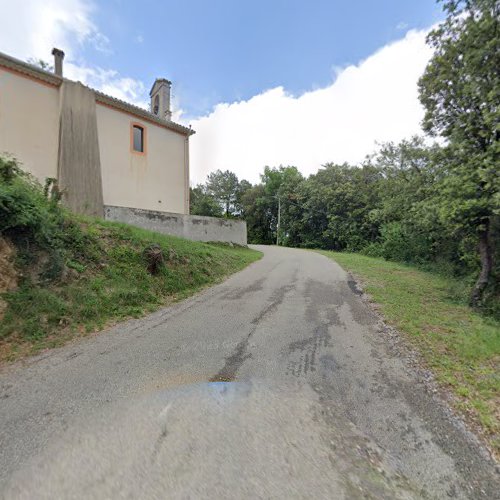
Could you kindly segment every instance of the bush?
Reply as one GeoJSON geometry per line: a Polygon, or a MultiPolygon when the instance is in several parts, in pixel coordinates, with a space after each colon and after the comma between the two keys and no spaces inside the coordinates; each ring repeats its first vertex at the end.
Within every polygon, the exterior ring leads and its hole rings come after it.
{"type": "Polygon", "coordinates": [[[415,228],[413,228],[400,222],[391,222],[381,227],[381,252],[383,257],[388,260],[392,260],[410,263],[422,263],[428,261],[431,254],[431,246],[426,236],[415,228]]]}
{"type": "Polygon", "coordinates": [[[65,270],[65,262],[69,259],[75,260],[91,258],[96,252],[92,250],[93,239],[88,234],[84,234],[79,224],[74,221],[75,217],[66,212],[59,204],[59,199],[54,182],[43,187],[30,175],[21,170],[16,160],[10,157],[0,156],[0,234],[11,239],[18,249],[19,262],[29,263],[34,268],[39,260],[40,264],[36,278],[45,281],[54,281],[61,277],[65,270]]]}
{"type": "Polygon", "coordinates": [[[360,253],[367,256],[372,257],[379,258],[383,257],[383,252],[384,250],[382,244],[379,242],[372,242],[363,248],[360,253]]]}

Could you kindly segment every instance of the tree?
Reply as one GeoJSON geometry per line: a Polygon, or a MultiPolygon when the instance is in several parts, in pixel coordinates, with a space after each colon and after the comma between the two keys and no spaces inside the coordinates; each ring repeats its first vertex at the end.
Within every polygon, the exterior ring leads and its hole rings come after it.
{"type": "Polygon", "coordinates": [[[375,168],[379,175],[378,190],[379,205],[372,210],[370,216],[380,232],[378,254],[389,259],[418,263],[446,259],[453,260],[456,248],[455,239],[450,246],[451,235],[447,227],[436,215],[434,199],[440,193],[436,188],[436,183],[443,174],[443,163],[438,161],[441,148],[436,144],[428,145],[422,137],[416,136],[396,144],[391,142],[381,144],[377,152],[368,158],[366,164],[375,168]]]}
{"type": "Polygon", "coordinates": [[[302,246],[317,247],[338,250],[358,251],[374,240],[378,233],[377,228],[370,219],[370,212],[377,207],[377,184],[379,177],[378,173],[372,166],[367,165],[360,168],[351,166],[347,164],[340,165],[328,163],[315,174],[310,176],[301,187],[300,199],[303,208],[302,217],[302,246]]]}
{"type": "Polygon", "coordinates": [[[297,245],[290,233],[294,219],[292,213],[296,204],[296,190],[299,184],[303,181],[303,177],[296,167],[292,166],[281,166],[277,168],[265,166],[264,172],[261,176],[261,181],[264,187],[264,198],[260,203],[268,212],[267,219],[270,225],[270,229],[273,234],[273,240],[276,241],[278,216],[279,200],[281,200],[281,223],[279,239],[286,244],[290,244],[297,245]]]}
{"type": "Polygon", "coordinates": [[[426,110],[423,126],[428,133],[441,136],[446,139],[447,173],[441,180],[438,207],[440,217],[456,231],[466,235],[471,232],[477,239],[480,264],[480,272],[470,297],[471,305],[478,306],[489,282],[493,265],[493,253],[490,239],[495,216],[500,215],[500,174],[498,165],[500,161],[500,3],[496,0],[446,0],[443,7],[447,15],[447,19],[428,35],[428,43],[434,48],[434,54],[419,83],[420,99],[426,110]]]}
{"type": "Polygon", "coordinates": [[[235,202],[234,211],[237,216],[242,217],[244,212],[243,199],[245,193],[253,188],[252,184],[246,180],[241,180],[238,185],[235,202]]]}
{"type": "Polygon", "coordinates": [[[238,196],[239,184],[238,177],[232,172],[228,170],[224,171],[218,170],[208,175],[206,185],[206,191],[224,208],[225,216],[228,217],[235,214],[236,210],[235,204],[236,204],[238,196]]]}
{"type": "Polygon", "coordinates": [[[204,186],[200,185],[190,189],[190,212],[192,215],[196,215],[218,217],[222,217],[223,213],[220,204],[210,195],[206,191],[204,186]]]}
{"type": "Polygon", "coordinates": [[[247,225],[248,239],[250,243],[259,244],[271,244],[275,242],[275,235],[272,230],[272,215],[269,209],[268,200],[266,196],[264,185],[259,184],[247,190],[242,194],[241,199],[242,212],[241,216],[246,221],[247,225]]]}

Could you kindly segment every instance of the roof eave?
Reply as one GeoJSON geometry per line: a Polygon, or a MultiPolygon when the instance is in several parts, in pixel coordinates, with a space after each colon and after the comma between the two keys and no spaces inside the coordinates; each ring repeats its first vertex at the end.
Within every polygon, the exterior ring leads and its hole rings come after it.
{"type": "MultiPolygon", "coordinates": [[[[144,119],[162,126],[187,136],[193,135],[195,131],[189,128],[171,121],[164,120],[144,109],[108,95],[91,88],[95,95],[97,101],[133,114],[144,119]]],[[[73,81],[64,78],[25,62],[0,52],[0,65],[29,77],[35,78],[44,82],[58,87],[65,81],[73,81]]]]}
{"type": "Polygon", "coordinates": [[[55,86],[60,86],[63,80],[63,78],[53,73],[42,69],[38,67],[15,58],[4,53],[0,52],[0,65],[1,65],[7,68],[40,80],[55,86]]]}
{"type": "Polygon", "coordinates": [[[186,127],[175,122],[162,119],[146,110],[140,107],[131,104],[125,101],[115,98],[96,90],[94,90],[96,97],[96,101],[119,109],[123,111],[132,113],[136,116],[170,129],[187,136],[192,136],[195,132],[193,129],[186,127]]]}

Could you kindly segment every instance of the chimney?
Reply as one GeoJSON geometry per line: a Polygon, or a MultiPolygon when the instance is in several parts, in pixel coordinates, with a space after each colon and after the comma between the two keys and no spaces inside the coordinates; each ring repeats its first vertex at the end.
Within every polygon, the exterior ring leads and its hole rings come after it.
{"type": "Polygon", "coordinates": [[[55,74],[62,77],[63,75],[63,66],[64,52],[61,50],[53,47],[52,54],[54,57],[54,70],[55,74]]]}
{"type": "Polygon", "coordinates": [[[151,107],[150,111],[157,116],[170,122],[171,118],[170,100],[171,94],[171,82],[163,78],[156,79],[150,92],[151,103],[151,107]]]}

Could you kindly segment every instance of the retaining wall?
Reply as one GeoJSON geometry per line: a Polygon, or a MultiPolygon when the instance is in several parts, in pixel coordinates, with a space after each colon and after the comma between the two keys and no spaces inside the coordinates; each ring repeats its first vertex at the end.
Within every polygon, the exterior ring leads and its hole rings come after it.
{"type": "Polygon", "coordinates": [[[196,241],[208,241],[229,242],[240,245],[247,245],[247,227],[245,221],[174,213],[105,205],[105,220],[123,222],[157,232],[180,237],[196,241]]]}

